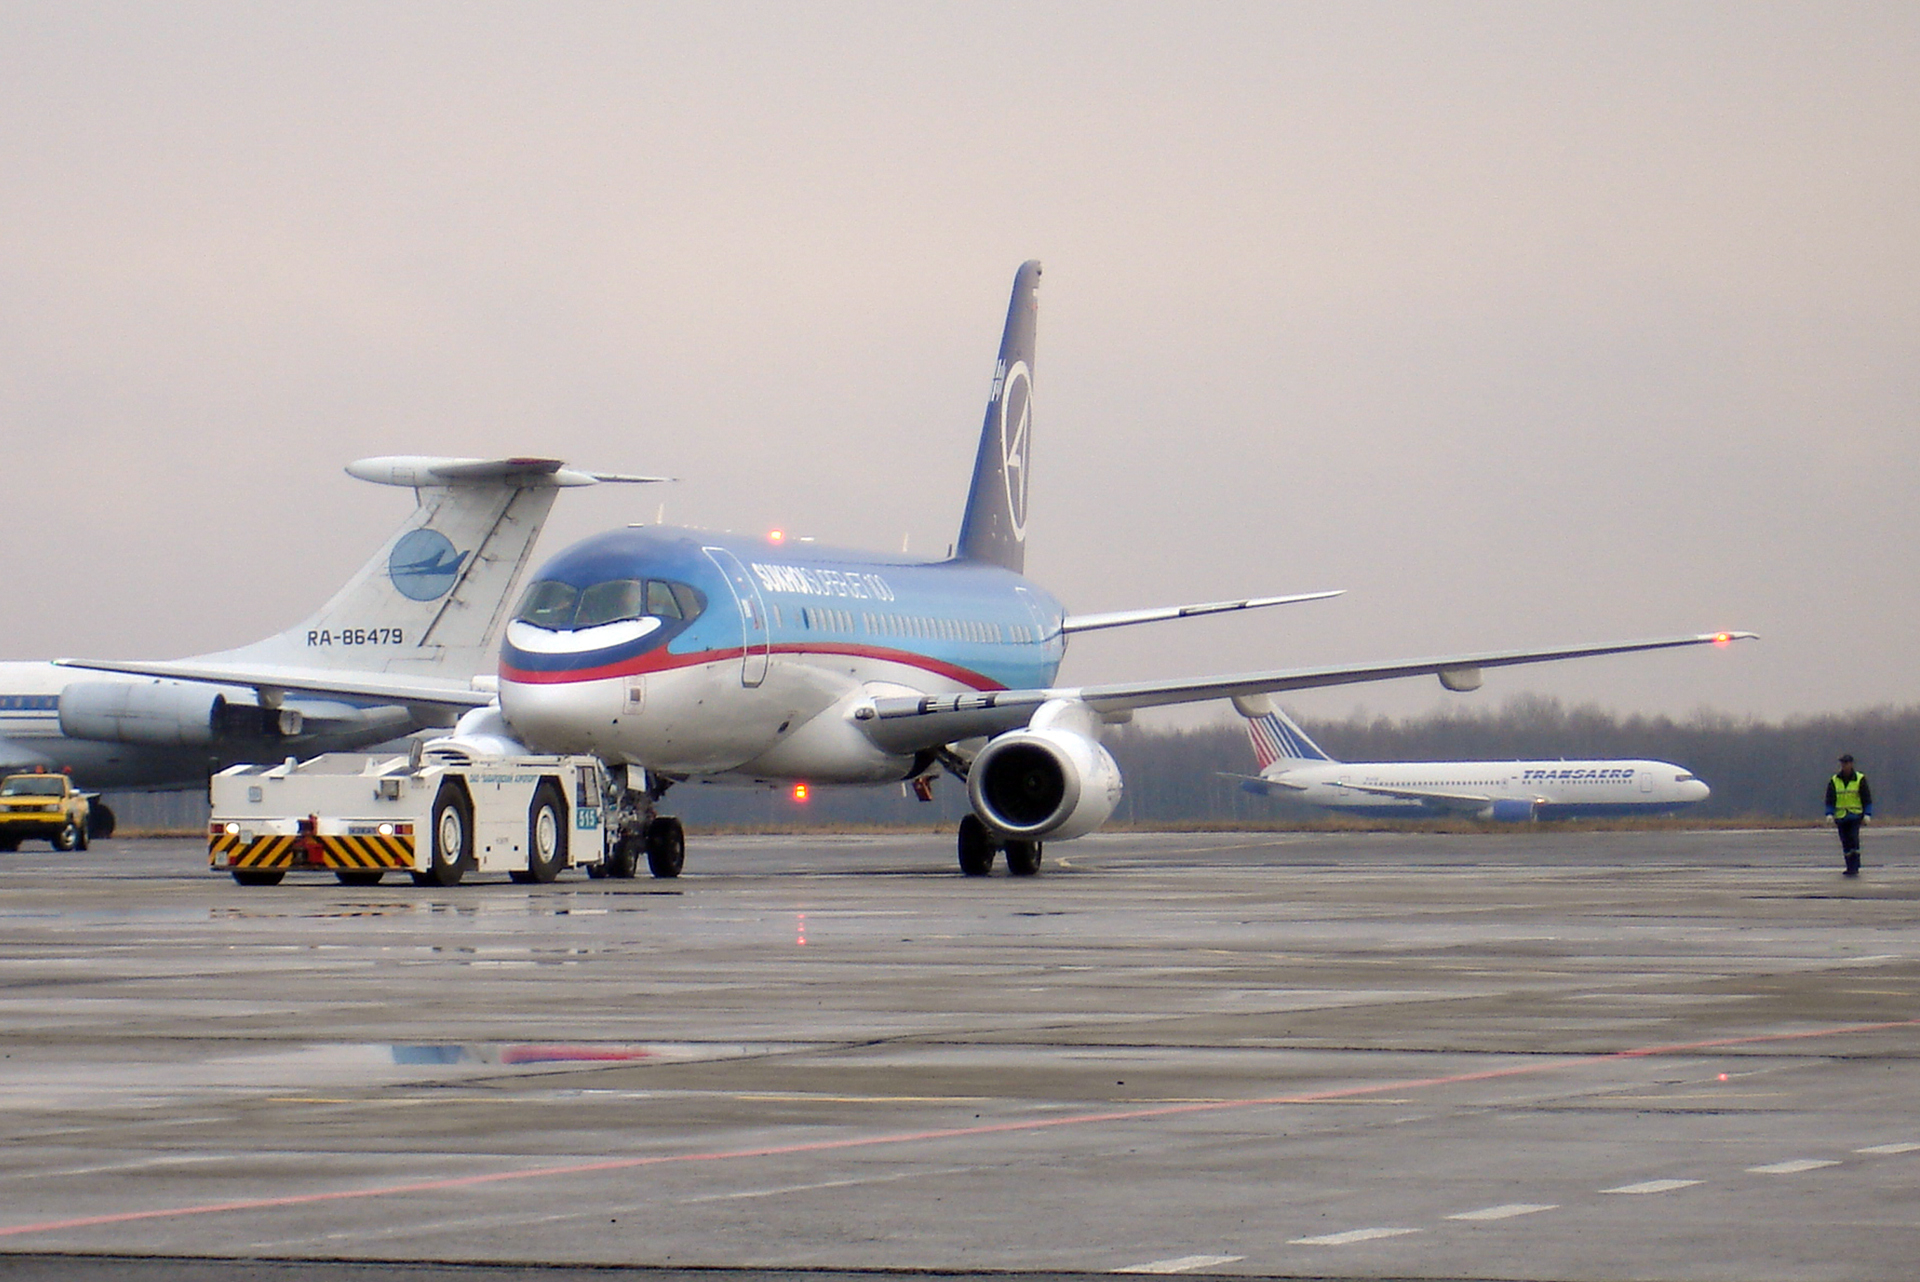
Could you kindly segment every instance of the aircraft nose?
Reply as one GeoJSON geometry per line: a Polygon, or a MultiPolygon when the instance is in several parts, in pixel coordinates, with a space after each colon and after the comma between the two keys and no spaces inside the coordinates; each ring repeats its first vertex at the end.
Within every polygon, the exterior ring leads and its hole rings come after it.
{"type": "Polygon", "coordinates": [[[1710,794],[1710,787],[1703,781],[1696,779],[1687,782],[1684,786],[1683,791],[1685,799],[1690,802],[1697,802],[1704,801],[1710,794]]]}

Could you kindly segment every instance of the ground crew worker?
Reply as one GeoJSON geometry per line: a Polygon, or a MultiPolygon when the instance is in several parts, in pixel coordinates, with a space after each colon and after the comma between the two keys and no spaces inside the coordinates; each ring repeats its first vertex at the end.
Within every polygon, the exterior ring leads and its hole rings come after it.
{"type": "Polygon", "coordinates": [[[1873,808],[1871,790],[1866,777],[1855,770],[1853,756],[1844,753],[1838,760],[1839,770],[1828,781],[1825,796],[1825,814],[1834,820],[1845,862],[1844,875],[1850,877],[1858,875],[1860,868],[1860,831],[1863,821],[1871,817],[1873,808]]]}

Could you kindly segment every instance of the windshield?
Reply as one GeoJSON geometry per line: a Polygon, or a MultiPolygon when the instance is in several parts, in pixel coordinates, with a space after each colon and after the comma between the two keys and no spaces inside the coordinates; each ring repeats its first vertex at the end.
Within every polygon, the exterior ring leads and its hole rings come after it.
{"type": "Polygon", "coordinates": [[[527,588],[514,619],[548,630],[567,631],[650,617],[672,620],[691,620],[704,609],[704,599],[698,591],[687,584],[655,579],[622,578],[603,581],[581,589],[557,580],[538,581],[527,588]]]}
{"type": "Polygon", "coordinates": [[[0,796],[63,796],[65,791],[63,778],[57,776],[16,776],[5,780],[4,784],[0,784],[0,796]]]}

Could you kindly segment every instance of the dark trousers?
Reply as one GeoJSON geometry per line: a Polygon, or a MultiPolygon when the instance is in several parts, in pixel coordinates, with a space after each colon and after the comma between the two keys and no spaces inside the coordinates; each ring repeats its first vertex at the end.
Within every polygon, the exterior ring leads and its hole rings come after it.
{"type": "Polygon", "coordinates": [[[1858,871],[1860,857],[1860,832],[1863,816],[1858,813],[1836,817],[1835,822],[1848,872],[1858,871]]]}

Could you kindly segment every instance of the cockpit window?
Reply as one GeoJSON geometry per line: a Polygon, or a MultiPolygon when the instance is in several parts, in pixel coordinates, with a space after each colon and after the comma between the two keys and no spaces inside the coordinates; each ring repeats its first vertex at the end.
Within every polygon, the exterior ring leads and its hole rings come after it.
{"type": "Polygon", "coordinates": [[[532,584],[524,596],[516,618],[542,628],[553,630],[566,630],[571,628],[575,607],[579,594],[571,585],[557,581],[545,581],[532,584]]]}
{"type": "Polygon", "coordinates": [[[582,590],[556,580],[540,581],[529,586],[514,617],[518,620],[550,631],[569,631],[646,617],[686,621],[700,615],[705,599],[690,585],[663,580],[617,579],[594,584],[582,590]]]}
{"type": "Polygon", "coordinates": [[[669,584],[663,581],[653,580],[647,583],[646,605],[648,614],[666,618],[678,619],[682,617],[682,611],[669,584]]]}
{"type": "Polygon", "coordinates": [[[573,626],[577,629],[637,618],[641,615],[645,589],[644,581],[633,579],[605,581],[585,589],[581,594],[573,626]]]}

